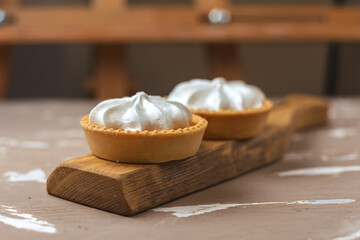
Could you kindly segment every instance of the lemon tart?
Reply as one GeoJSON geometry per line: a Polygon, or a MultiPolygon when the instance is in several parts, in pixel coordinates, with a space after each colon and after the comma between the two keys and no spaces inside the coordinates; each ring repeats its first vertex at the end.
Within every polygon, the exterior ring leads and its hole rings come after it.
{"type": "Polygon", "coordinates": [[[178,84],[171,92],[168,97],[169,100],[179,102],[190,108],[191,112],[207,119],[208,123],[204,138],[209,139],[243,139],[252,137],[258,135],[265,128],[267,116],[272,108],[272,102],[267,99],[262,91],[255,86],[249,85],[242,81],[227,81],[223,78],[216,78],[211,81],[202,79],[196,79],[178,84]]]}
{"type": "Polygon", "coordinates": [[[106,100],[100,103],[91,111],[89,115],[84,116],[80,122],[85,134],[89,147],[93,154],[101,158],[117,162],[138,163],[156,163],[167,162],[173,160],[179,160],[194,155],[198,151],[208,122],[203,118],[191,113],[188,108],[180,103],[167,100],[158,96],[150,96],[142,92],[138,92],[135,96],[116,99],[112,99],[106,100]]]}

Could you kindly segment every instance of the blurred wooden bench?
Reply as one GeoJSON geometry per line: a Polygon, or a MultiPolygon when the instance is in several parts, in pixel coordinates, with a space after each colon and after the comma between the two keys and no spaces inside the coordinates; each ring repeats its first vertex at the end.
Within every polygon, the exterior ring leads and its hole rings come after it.
{"type": "Polygon", "coordinates": [[[229,79],[239,79],[243,78],[240,60],[236,56],[234,49],[235,43],[256,42],[345,42],[360,41],[360,8],[356,7],[321,6],[254,6],[232,5],[226,0],[194,0],[194,4],[190,6],[129,6],[125,0],[93,0],[89,6],[75,7],[58,6],[54,7],[37,6],[25,7],[19,4],[19,0],[1,0],[0,7],[13,18],[11,23],[0,24],[0,98],[5,98],[13,46],[17,44],[46,43],[84,43],[96,45],[96,69],[91,86],[95,96],[101,98],[118,97],[129,94],[132,88],[132,81],[130,81],[124,49],[124,45],[130,43],[190,43],[199,42],[207,45],[208,57],[212,76],[223,76],[229,79]],[[208,12],[214,8],[226,9],[232,13],[232,21],[227,24],[211,24],[207,18],[208,12]]]}

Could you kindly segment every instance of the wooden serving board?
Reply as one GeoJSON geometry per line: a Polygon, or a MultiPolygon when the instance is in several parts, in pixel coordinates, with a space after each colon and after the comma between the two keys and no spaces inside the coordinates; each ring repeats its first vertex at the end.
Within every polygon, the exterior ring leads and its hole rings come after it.
{"type": "Polygon", "coordinates": [[[258,136],[247,140],[229,141],[203,141],[201,148],[196,155],[183,160],[159,164],[129,164],[117,163],[101,159],[91,154],[79,157],[63,162],[52,172],[47,181],[47,190],[49,194],[78,203],[126,216],[130,216],[199,190],[238,176],[244,173],[280,159],[284,154],[288,146],[291,134],[298,129],[326,123],[328,105],[326,100],[308,95],[290,95],[277,104],[269,116],[266,129],[258,136]]]}

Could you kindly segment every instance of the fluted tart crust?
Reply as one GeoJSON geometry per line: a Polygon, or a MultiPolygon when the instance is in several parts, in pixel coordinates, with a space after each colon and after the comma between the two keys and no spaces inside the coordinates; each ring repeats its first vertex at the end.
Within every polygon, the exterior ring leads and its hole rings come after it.
{"type": "Polygon", "coordinates": [[[120,129],[107,128],[103,126],[94,125],[89,123],[89,116],[87,115],[82,118],[80,122],[83,129],[90,149],[94,155],[104,159],[118,162],[135,163],[159,163],[182,159],[196,154],[200,146],[207,124],[207,120],[193,113],[190,127],[159,131],[155,130],[151,131],[132,131],[120,129]]]}
{"type": "Polygon", "coordinates": [[[267,117],[273,105],[270,100],[266,99],[263,104],[260,108],[245,109],[240,111],[238,110],[221,110],[217,111],[211,110],[198,110],[190,109],[192,113],[203,117],[209,122],[204,135],[204,139],[244,139],[252,137],[258,135],[264,128],[266,124],[267,117]]]}

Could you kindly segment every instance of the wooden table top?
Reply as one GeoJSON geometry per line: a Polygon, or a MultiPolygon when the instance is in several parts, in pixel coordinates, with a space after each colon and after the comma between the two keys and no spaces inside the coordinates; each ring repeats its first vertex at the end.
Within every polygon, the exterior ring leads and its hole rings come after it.
{"type": "Polygon", "coordinates": [[[80,118],[89,112],[96,102],[88,101],[17,101],[0,103],[0,239],[68,239],[72,238],[101,239],[115,238],[122,239],[347,239],[360,239],[360,98],[338,98],[331,100],[330,122],[327,126],[305,130],[294,135],[287,155],[276,163],[207,189],[187,196],[159,207],[131,217],[125,217],[84,206],[48,195],[45,188],[46,178],[57,165],[66,159],[85,154],[89,151],[79,124],[80,118]]]}

